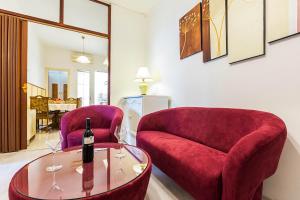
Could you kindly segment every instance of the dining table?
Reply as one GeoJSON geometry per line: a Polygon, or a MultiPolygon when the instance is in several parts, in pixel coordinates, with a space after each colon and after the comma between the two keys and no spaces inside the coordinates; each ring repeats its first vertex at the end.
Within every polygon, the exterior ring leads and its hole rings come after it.
{"type": "Polygon", "coordinates": [[[49,103],[48,106],[49,112],[53,113],[54,115],[53,119],[52,120],[52,128],[57,129],[59,129],[60,117],[61,114],[74,110],[77,108],[77,104],[71,104],[60,102],[62,103],[49,103]]]}
{"type": "Polygon", "coordinates": [[[61,103],[49,103],[49,111],[71,111],[77,108],[77,104],[73,104],[61,103]]]}

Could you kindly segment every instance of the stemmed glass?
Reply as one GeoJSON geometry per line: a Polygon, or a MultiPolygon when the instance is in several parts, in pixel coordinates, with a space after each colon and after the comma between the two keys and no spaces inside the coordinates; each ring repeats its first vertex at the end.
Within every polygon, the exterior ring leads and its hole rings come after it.
{"type": "Polygon", "coordinates": [[[117,126],[114,132],[115,137],[117,138],[118,142],[120,145],[119,151],[115,156],[116,158],[120,158],[120,159],[124,157],[125,157],[125,155],[122,151],[125,138],[127,133],[126,128],[123,127],[121,130],[120,127],[117,126]]]}
{"type": "Polygon", "coordinates": [[[55,172],[61,169],[62,167],[62,165],[55,165],[55,153],[60,150],[61,142],[62,144],[63,139],[60,133],[59,134],[59,138],[53,138],[52,134],[48,133],[46,137],[46,143],[48,146],[52,151],[52,165],[47,167],[46,166],[46,171],[49,172],[55,172]]]}

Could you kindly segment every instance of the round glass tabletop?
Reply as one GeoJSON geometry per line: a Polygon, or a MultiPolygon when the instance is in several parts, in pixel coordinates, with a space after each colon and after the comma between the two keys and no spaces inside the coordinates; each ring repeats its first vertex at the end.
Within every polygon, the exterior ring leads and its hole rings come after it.
{"type": "Polygon", "coordinates": [[[12,180],[12,186],[14,187],[15,191],[29,198],[42,199],[67,199],[82,198],[97,195],[111,191],[129,183],[142,175],[149,163],[148,157],[144,152],[144,151],[136,147],[125,145],[122,150],[125,156],[121,158],[116,156],[119,152],[119,148],[113,148],[109,147],[105,148],[95,148],[94,160],[92,163],[84,164],[82,162],[82,158],[81,149],[77,149],[65,152],[59,152],[55,154],[55,164],[63,166],[59,171],[53,172],[47,172],[46,170],[47,166],[52,165],[52,156],[49,154],[39,158],[29,163],[16,173],[12,180]]]}

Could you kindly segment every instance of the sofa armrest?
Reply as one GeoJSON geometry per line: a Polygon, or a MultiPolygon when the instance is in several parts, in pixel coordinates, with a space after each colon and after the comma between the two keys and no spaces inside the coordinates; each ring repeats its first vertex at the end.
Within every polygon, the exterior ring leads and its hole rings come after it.
{"type": "Polygon", "coordinates": [[[170,113],[169,110],[164,110],[156,112],[143,116],[138,125],[137,132],[144,131],[164,131],[168,125],[170,121],[169,114],[170,113]]]}
{"type": "Polygon", "coordinates": [[[254,196],[257,190],[259,190],[263,180],[269,177],[275,173],[287,134],[286,127],[271,126],[265,125],[251,133],[240,139],[238,143],[232,147],[228,154],[222,175],[223,189],[222,200],[249,200],[249,196],[255,197],[254,196]]]}

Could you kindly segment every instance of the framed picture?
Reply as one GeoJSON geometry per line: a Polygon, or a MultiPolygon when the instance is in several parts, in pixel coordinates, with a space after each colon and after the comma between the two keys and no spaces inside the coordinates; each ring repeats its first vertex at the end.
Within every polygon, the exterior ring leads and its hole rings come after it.
{"type": "Polygon", "coordinates": [[[271,43],[300,33],[300,0],[267,0],[267,41],[271,43]]]}
{"type": "Polygon", "coordinates": [[[179,23],[180,35],[180,59],[183,59],[197,53],[202,51],[201,36],[201,3],[200,3],[196,5],[196,6],[180,19],[179,23]]]}
{"type": "Polygon", "coordinates": [[[226,1],[222,0],[202,0],[202,34],[203,56],[203,61],[206,62],[227,55],[227,6],[226,1]]]}
{"type": "Polygon", "coordinates": [[[227,0],[228,18],[228,55],[230,64],[260,56],[265,54],[265,0],[247,0],[243,1],[235,0],[227,0]]]}

